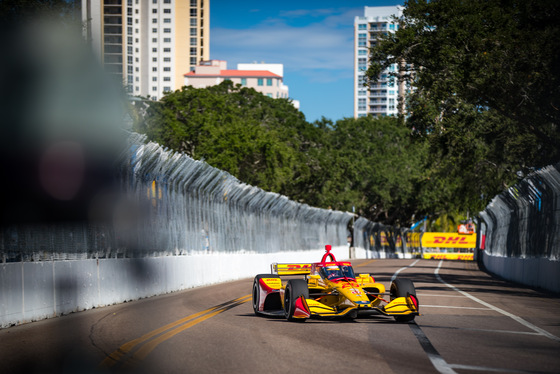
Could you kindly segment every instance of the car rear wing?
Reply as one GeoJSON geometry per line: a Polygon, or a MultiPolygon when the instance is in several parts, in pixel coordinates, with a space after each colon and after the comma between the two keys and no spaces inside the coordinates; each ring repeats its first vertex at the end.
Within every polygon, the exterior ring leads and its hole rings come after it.
{"type": "Polygon", "coordinates": [[[271,271],[273,274],[284,275],[306,275],[310,274],[311,268],[311,264],[305,263],[307,264],[297,263],[271,263],[271,271]]]}

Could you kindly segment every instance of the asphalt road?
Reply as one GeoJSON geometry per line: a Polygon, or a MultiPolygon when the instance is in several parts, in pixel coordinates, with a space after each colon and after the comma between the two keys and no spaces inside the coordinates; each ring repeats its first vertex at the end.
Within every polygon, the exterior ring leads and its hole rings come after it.
{"type": "Polygon", "coordinates": [[[392,318],[377,316],[366,319],[336,321],[324,320],[309,320],[304,323],[290,323],[283,319],[257,317],[253,313],[250,301],[252,279],[190,290],[88,311],[0,330],[0,373],[96,373],[111,372],[156,373],[348,373],[560,373],[560,298],[523,288],[495,279],[480,271],[474,263],[427,260],[361,260],[353,262],[356,273],[370,273],[388,289],[392,276],[411,278],[416,286],[421,315],[412,324],[398,324],[392,318]]]}

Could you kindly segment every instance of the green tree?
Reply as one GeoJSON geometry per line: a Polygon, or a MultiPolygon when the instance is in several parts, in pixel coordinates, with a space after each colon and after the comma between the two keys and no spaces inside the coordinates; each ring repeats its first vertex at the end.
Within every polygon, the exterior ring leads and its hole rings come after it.
{"type": "Polygon", "coordinates": [[[399,30],[394,34],[389,34],[372,52],[373,62],[368,71],[369,78],[375,80],[380,71],[391,63],[406,62],[401,64],[401,71],[392,75],[404,77],[414,88],[410,105],[412,113],[411,121],[417,130],[427,132],[438,132],[445,127],[445,119],[454,114],[457,108],[453,103],[459,101],[473,106],[481,112],[493,110],[518,131],[534,134],[542,144],[540,151],[535,153],[527,166],[536,166],[557,161],[560,141],[560,57],[558,53],[560,46],[560,5],[557,1],[541,0],[518,1],[476,0],[465,1],[455,0],[443,0],[429,1],[413,0],[407,2],[399,30]]]}
{"type": "Polygon", "coordinates": [[[158,102],[151,102],[146,109],[146,113],[138,123],[135,129],[148,135],[150,139],[178,151],[183,152],[196,159],[203,159],[211,165],[230,173],[246,183],[287,195],[294,194],[293,180],[299,176],[308,174],[305,160],[307,155],[298,151],[303,146],[302,135],[310,125],[299,111],[287,99],[272,99],[257,92],[253,89],[245,88],[226,80],[219,85],[201,89],[186,87],[166,95],[158,102]]]}
{"type": "Polygon", "coordinates": [[[410,135],[410,131],[395,118],[390,117],[382,118],[364,117],[359,119],[347,118],[337,121],[328,135],[328,145],[323,156],[324,168],[329,171],[324,176],[324,183],[320,196],[320,206],[329,206],[335,209],[350,211],[354,205],[358,214],[374,221],[380,221],[390,224],[408,223],[417,209],[418,186],[423,177],[423,170],[426,154],[425,142],[420,139],[415,140],[410,135]]]}
{"type": "Polygon", "coordinates": [[[407,2],[397,33],[388,35],[371,50],[372,62],[367,72],[370,81],[375,81],[380,72],[391,64],[396,62],[400,67],[399,71],[391,74],[394,79],[402,79],[412,88],[406,102],[408,113],[406,123],[418,136],[429,139],[431,158],[426,168],[426,183],[422,186],[420,206],[434,212],[467,211],[482,208],[489,199],[516,180],[518,172],[526,172],[541,166],[557,162],[560,157],[560,54],[560,3],[552,0],[431,0],[411,0],[407,2]]]}

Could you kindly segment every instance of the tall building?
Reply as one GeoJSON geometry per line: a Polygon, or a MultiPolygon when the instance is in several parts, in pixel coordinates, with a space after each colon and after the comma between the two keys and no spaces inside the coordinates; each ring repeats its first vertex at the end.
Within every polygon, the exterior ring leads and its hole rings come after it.
{"type": "Polygon", "coordinates": [[[138,95],[158,99],[162,97],[164,92],[179,89],[184,83],[184,73],[193,69],[200,61],[209,59],[210,35],[209,0],[82,0],[82,17],[86,26],[86,36],[108,72],[117,75],[130,95],[138,95]]]}
{"type": "MultiPolygon", "coordinates": [[[[225,80],[229,80],[244,87],[253,88],[257,91],[272,98],[289,98],[289,87],[283,84],[283,64],[248,63],[238,64],[236,70],[227,69],[227,62],[219,60],[210,60],[208,61],[203,61],[191,71],[184,75],[184,85],[196,88],[202,88],[219,84],[225,80]]],[[[295,107],[299,108],[299,101],[292,101],[295,107]]]]}
{"type": "Polygon", "coordinates": [[[365,6],[364,17],[355,17],[354,25],[354,117],[356,118],[368,115],[376,116],[393,116],[398,114],[398,103],[399,95],[404,95],[404,87],[397,82],[391,81],[388,76],[389,71],[398,71],[397,64],[392,65],[380,75],[378,82],[368,87],[364,86],[365,78],[365,72],[369,64],[368,55],[368,49],[375,45],[380,35],[394,32],[399,28],[393,17],[401,17],[403,8],[399,6],[383,7],[369,7],[365,6]]]}

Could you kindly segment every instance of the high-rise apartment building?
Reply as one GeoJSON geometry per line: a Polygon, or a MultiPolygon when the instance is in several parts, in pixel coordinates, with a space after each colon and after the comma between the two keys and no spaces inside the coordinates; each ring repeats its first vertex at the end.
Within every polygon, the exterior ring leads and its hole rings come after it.
{"type": "Polygon", "coordinates": [[[85,22],[87,38],[91,43],[93,50],[98,53],[106,70],[122,79],[123,85],[130,95],[138,95],[158,99],[162,97],[164,92],[172,91],[183,86],[185,73],[193,69],[200,61],[209,59],[210,35],[209,0],[82,0],[82,16],[85,22]]]}
{"type": "Polygon", "coordinates": [[[369,64],[368,55],[368,48],[375,46],[380,35],[396,31],[398,26],[393,17],[402,17],[402,7],[398,6],[386,7],[369,7],[365,6],[364,17],[355,17],[354,25],[354,117],[356,118],[368,115],[377,116],[392,116],[398,114],[398,100],[400,95],[404,95],[404,87],[397,82],[389,80],[388,73],[392,71],[397,71],[397,64],[394,64],[381,74],[377,83],[369,86],[364,86],[365,78],[365,72],[369,64]]]}

